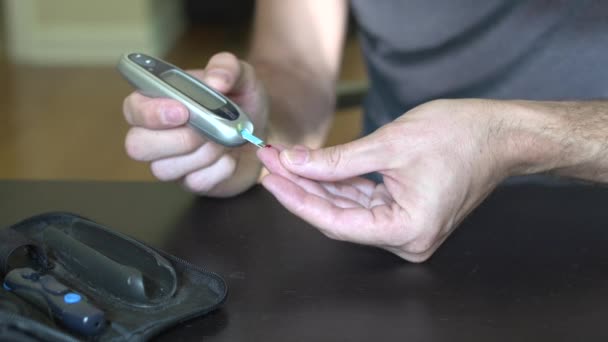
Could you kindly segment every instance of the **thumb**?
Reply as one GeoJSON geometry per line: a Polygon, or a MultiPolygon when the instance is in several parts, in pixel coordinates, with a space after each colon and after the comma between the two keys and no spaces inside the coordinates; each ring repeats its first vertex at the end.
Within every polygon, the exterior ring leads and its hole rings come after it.
{"type": "Polygon", "coordinates": [[[346,144],[333,146],[314,150],[301,146],[295,146],[280,153],[280,159],[285,168],[298,175],[308,178],[321,181],[335,181],[357,176],[376,171],[384,170],[388,162],[385,154],[381,153],[381,147],[372,139],[366,137],[346,144]]]}
{"type": "Polygon", "coordinates": [[[235,55],[227,52],[223,52],[212,56],[207,65],[204,72],[203,81],[210,86],[223,93],[238,93],[250,89],[255,82],[255,74],[252,67],[248,64],[239,60],[235,55]]]}

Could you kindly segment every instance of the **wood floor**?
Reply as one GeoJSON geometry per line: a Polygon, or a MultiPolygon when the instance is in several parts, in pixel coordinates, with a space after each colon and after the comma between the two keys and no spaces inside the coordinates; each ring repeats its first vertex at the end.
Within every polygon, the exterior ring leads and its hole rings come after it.
{"type": "MultiPolygon", "coordinates": [[[[0,179],[58,179],[101,180],[154,180],[146,164],[129,160],[124,150],[123,141],[128,128],[122,117],[121,107],[123,98],[133,90],[112,67],[38,67],[10,64],[0,58],[0,179]]],[[[235,51],[240,54],[244,51],[247,33],[210,28],[197,28],[188,31],[167,58],[184,68],[201,67],[212,53],[223,50],[235,51]]],[[[353,139],[360,130],[359,109],[341,110],[337,115],[328,146],[353,139]]],[[[348,81],[365,79],[356,40],[352,38],[346,44],[342,79],[348,81]]]]}

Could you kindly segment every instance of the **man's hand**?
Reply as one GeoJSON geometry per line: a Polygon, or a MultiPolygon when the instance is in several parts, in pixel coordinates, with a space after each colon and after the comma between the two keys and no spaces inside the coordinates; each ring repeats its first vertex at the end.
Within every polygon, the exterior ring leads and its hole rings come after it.
{"type": "MultiPolygon", "coordinates": [[[[254,147],[249,144],[239,148],[229,149],[205,138],[186,125],[189,115],[187,108],[175,100],[169,99],[152,99],[135,92],[124,100],[123,111],[127,122],[133,126],[128,133],[125,142],[128,155],[135,160],[151,162],[152,173],[159,179],[165,181],[180,180],[187,190],[200,194],[221,197],[230,196],[244,191],[257,182],[260,173],[261,165],[255,156],[254,147]]],[[[257,80],[252,67],[229,53],[219,53],[212,57],[204,70],[192,70],[191,74],[229,97],[243,109],[253,120],[256,135],[264,137],[268,113],[266,94],[261,83],[257,80]]]]}
{"type": "MultiPolygon", "coordinates": [[[[256,135],[271,143],[302,144],[314,147],[321,146],[329,130],[334,109],[335,83],[339,72],[342,44],[345,34],[348,4],[346,0],[309,0],[305,1],[259,0],[256,4],[250,52],[247,59],[251,64],[238,61],[234,56],[224,53],[213,56],[204,71],[192,71],[194,75],[229,97],[248,113],[254,122],[256,135]]],[[[229,150],[206,140],[185,125],[188,119],[187,109],[175,101],[164,99],[150,99],[134,93],[124,101],[125,118],[133,127],[128,134],[125,142],[128,153],[133,159],[151,162],[152,173],[161,180],[180,180],[188,190],[204,195],[225,197],[237,194],[253,186],[260,176],[261,164],[255,155],[255,147],[251,145],[229,150]]]]}
{"type": "Polygon", "coordinates": [[[392,252],[410,261],[421,262],[427,259],[456,227],[509,173],[514,168],[503,135],[508,133],[506,120],[498,120],[494,114],[495,105],[483,100],[444,100],[431,102],[420,106],[368,136],[347,144],[318,150],[310,150],[299,146],[286,150],[268,148],[259,150],[258,155],[271,173],[263,179],[263,185],[289,210],[318,228],[323,233],[331,238],[380,247],[392,252]],[[384,183],[379,184],[358,176],[377,171],[383,176],[384,183]]]}

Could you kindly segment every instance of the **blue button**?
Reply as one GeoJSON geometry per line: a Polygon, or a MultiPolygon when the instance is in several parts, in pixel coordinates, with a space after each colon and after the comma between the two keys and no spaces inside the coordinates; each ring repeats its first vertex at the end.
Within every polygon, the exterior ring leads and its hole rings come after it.
{"type": "Polygon", "coordinates": [[[64,295],[64,302],[68,304],[73,304],[78,302],[81,300],[81,296],[80,295],[76,293],[71,292],[64,295]]]}
{"type": "Polygon", "coordinates": [[[8,291],[12,291],[12,288],[9,287],[8,284],[7,285],[5,281],[3,284],[3,288],[8,291]]]}

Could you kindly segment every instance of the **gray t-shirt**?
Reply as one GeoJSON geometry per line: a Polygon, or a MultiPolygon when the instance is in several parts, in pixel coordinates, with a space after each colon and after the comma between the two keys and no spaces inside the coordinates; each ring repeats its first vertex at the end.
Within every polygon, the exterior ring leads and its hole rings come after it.
{"type": "Polygon", "coordinates": [[[437,98],[482,98],[548,100],[608,98],[608,0],[351,0],[351,4],[360,32],[362,48],[367,64],[370,81],[370,90],[365,105],[367,132],[387,123],[418,104],[437,98]]]}

